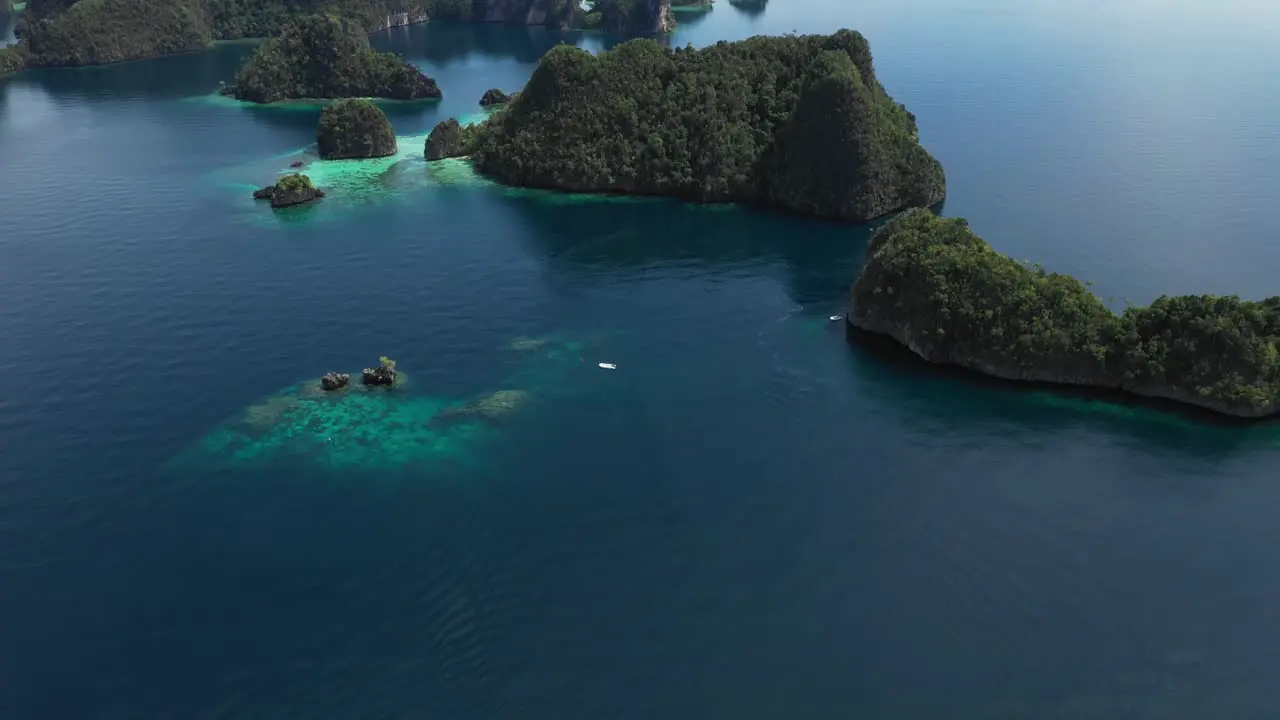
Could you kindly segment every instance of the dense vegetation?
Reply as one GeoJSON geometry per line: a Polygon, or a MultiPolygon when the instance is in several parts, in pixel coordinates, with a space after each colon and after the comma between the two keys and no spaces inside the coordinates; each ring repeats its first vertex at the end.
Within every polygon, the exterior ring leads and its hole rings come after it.
{"type": "Polygon", "coordinates": [[[317,130],[317,141],[319,154],[326,159],[363,158],[380,157],[394,154],[397,150],[397,141],[392,128],[385,114],[375,104],[363,99],[352,99],[339,101],[329,105],[322,111],[317,130]]]}
{"type": "Polygon", "coordinates": [[[698,202],[743,201],[764,203],[824,217],[863,221],[907,206],[934,204],[946,194],[942,167],[918,142],[914,116],[890,97],[876,79],[867,42],[859,33],[843,30],[829,36],[761,37],[699,49],[667,50],[653,40],[633,40],[597,56],[565,44],[552,49],[543,58],[523,92],[482,128],[475,159],[479,170],[509,184],[579,191],[670,195],[698,202]]]}
{"type": "Polygon", "coordinates": [[[0,75],[18,71],[26,67],[27,57],[26,45],[14,45],[0,49],[0,75]]]}
{"type": "Polygon", "coordinates": [[[262,103],[294,98],[378,97],[400,99],[439,98],[441,94],[435,82],[399,56],[372,50],[365,33],[351,22],[328,16],[313,15],[299,18],[289,23],[280,35],[264,43],[239,72],[234,91],[236,98],[262,103]]]}
{"type": "Polygon", "coordinates": [[[306,203],[325,196],[324,192],[315,187],[309,176],[298,173],[292,173],[282,176],[274,185],[269,185],[254,192],[253,196],[255,200],[269,200],[273,208],[287,207],[306,203]]]}
{"type": "Polygon", "coordinates": [[[312,181],[309,176],[299,173],[291,173],[281,177],[277,183],[277,187],[282,190],[294,192],[299,191],[313,190],[315,189],[312,181]]]}
{"type": "Polygon", "coordinates": [[[486,107],[494,105],[498,105],[508,103],[512,97],[498,88],[489,88],[482,96],[479,102],[480,105],[486,107]]]}
{"type": "Polygon", "coordinates": [[[1252,303],[1235,297],[1201,296],[1161,297],[1147,307],[1134,307],[1117,316],[1078,280],[1015,261],[995,251],[960,219],[942,219],[921,208],[895,218],[878,231],[869,248],[867,264],[853,287],[849,319],[855,326],[891,335],[928,360],[959,365],[1001,377],[1123,389],[1139,394],[1176,399],[1237,416],[1255,417],[1280,412],[1280,297],[1252,303]]]}
{"type": "Polygon", "coordinates": [[[36,0],[28,5],[24,42],[29,46],[32,66],[85,65],[148,57],[201,48],[215,40],[273,36],[281,31],[290,19],[306,14],[319,13],[336,15],[350,20],[367,32],[381,28],[399,15],[415,21],[428,16],[438,18],[468,18],[473,0],[78,0],[36,0]]]}

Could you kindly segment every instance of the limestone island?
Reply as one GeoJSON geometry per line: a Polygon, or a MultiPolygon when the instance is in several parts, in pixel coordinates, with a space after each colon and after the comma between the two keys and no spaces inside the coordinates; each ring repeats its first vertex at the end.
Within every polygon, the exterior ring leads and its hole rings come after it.
{"type": "Polygon", "coordinates": [[[317,130],[317,143],[320,156],[325,159],[372,158],[392,155],[397,152],[397,140],[389,121],[383,111],[368,100],[360,99],[349,99],[330,104],[322,111],[317,130]]]}
{"type": "Polygon", "coordinates": [[[254,199],[265,199],[269,200],[273,208],[279,208],[302,204],[324,197],[325,193],[314,186],[310,178],[306,175],[298,173],[291,173],[280,178],[276,184],[267,186],[253,193],[254,199]]]}
{"type": "Polygon", "coordinates": [[[508,103],[512,98],[500,89],[496,88],[489,88],[483,95],[479,103],[483,107],[487,107],[495,105],[504,104],[508,103]]]}
{"type": "Polygon", "coordinates": [[[239,99],[259,103],[268,103],[292,99],[327,99],[365,97],[405,100],[438,99],[443,95],[434,81],[395,53],[381,53],[373,50],[363,30],[352,22],[329,16],[311,15],[298,18],[286,26],[280,35],[263,43],[239,72],[234,85],[222,91],[239,99]]]}
{"type": "Polygon", "coordinates": [[[667,49],[650,39],[632,40],[598,55],[564,44],[547,51],[524,89],[509,104],[460,137],[454,128],[438,126],[433,133],[449,133],[450,142],[438,142],[438,157],[470,155],[479,172],[508,185],[579,192],[670,196],[695,203],[745,202],[843,221],[864,222],[904,208],[933,205],[945,197],[945,178],[941,164],[920,145],[915,116],[889,96],[876,78],[868,41],[857,31],[841,30],[831,35],[756,37],[738,42],[723,42],[701,49],[667,49]]]}
{"type": "Polygon", "coordinates": [[[929,362],[956,365],[999,378],[1121,390],[1137,395],[1174,400],[1236,417],[1259,418],[1280,413],[1280,296],[1256,302],[1232,296],[1162,296],[1146,307],[1131,307],[1116,315],[1077,279],[1017,262],[995,251],[961,219],[943,219],[920,207],[892,219],[876,232],[869,246],[866,264],[852,288],[848,321],[857,328],[890,336],[929,362]]]}
{"type": "Polygon", "coordinates": [[[668,0],[596,0],[592,4],[577,0],[233,0],[31,0],[22,11],[18,44],[0,50],[0,74],[32,67],[95,65],[202,50],[216,41],[274,37],[282,32],[291,21],[316,11],[335,14],[363,34],[435,19],[546,26],[564,29],[600,28],[619,35],[669,32],[675,25],[668,0]]]}

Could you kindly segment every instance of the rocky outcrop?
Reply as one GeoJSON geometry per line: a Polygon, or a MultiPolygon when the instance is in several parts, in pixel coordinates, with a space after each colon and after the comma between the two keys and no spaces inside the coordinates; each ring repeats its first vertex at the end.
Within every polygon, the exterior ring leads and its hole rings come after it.
{"type": "Polygon", "coordinates": [[[486,90],[481,99],[479,104],[484,107],[495,105],[508,103],[512,98],[500,89],[496,88],[491,88],[486,90]]]}
{"type": "Polygon", "coordinates": [[[459,157],[467,155],[472,151],[475,137],[473,129],[462,126],[454,117],[436,124],[425,142],[424,154],[427,160],[432,161],[453,157],[459,157]]]}
{"type": "Polygon", "coordinates": [[[321,157],[327,159],[370,158],[392,155],[397,152],[397,140],[389,121],[381,109],[365,99],[342,100],[327,106],[322,112],[317,131],[317,145],[321,157]]]}
{"type": "Polygon", "coordinates": [[[350,377],[347,373],[328,372],[321,379],[321,388],[326,391],[331,391],[343,388],[349,384],[350,377]]]}
{"type": "Polygon", "coordinates": [[[670,0],[646,0],[649,6],[649,11],[652,18],[652,24],[649,32],[656,33],[668,33],[673,32],[676,26],[676,22],[671,10],[670,0]]]}
{"type": "Polygon", "coordinates": [[[362,381],[364,385],[371,386],[391,386],[395,384],[397,377],[396,363],[388,358],[384,357],[380,359],[379,364],[373,368],[365,368],[362,373],[362,381]]]}
{"type": "Polygon", "coordinates": [[[253,196],[255,200],[269,200],[273,208],[279,208],[302,204],[324,197],[325,193],[313,185],[309,177],[295,173],[283,177],[275,184],[266,186],[254,192],[253,196]]]}
{"type": "Polygon", "coordinates": [[[397,13],[390,13],[384,16],[382,22],[377,23],[370,29],[374,32],[389,29],[395,27],[401,27],[426,22],[429,20],[428,15],[423,11],[406,11],[397,13]]]}

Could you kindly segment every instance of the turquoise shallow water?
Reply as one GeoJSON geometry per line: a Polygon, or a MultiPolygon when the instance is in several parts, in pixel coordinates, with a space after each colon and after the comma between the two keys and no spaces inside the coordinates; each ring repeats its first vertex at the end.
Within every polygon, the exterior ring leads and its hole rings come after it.
{"type": "MultiPolygon", "coordinates": [[[[419,62],[445,89],[441,103],[387,105],[402,152],[371,163],[326,163],[313,156],[317,107],[249,108],[210,95],[253,47],[233,44],[192,56],[0,79],[0,691],[2,718],[792,718],[1274,718],[1280,709],[1275,676],[1280,426],[1223,424],[1157,406],[997,384],[921,365],[890,346],[847,337],[828,317],[841,311],[871,230],[720,207],[517,192],[478,179],[463,162],[429,165],[420,156],[425,133],[447,115],[475,116],[484,88],[519,89],[542,52],[563,40],[599,50],[617,39],[494,26],[434,24],[379,34],[373,41],[419,62]],[[248,197],[298,158],[331,194],[313,206],[275,214],[248,197]],[[408,379],[396,391],[319,396],[312,385],[325,370],[354,371],[391,355],[408,379]]],[[[683,14],[673,44],[852,27],[869,35],[883,82],[918,115],[925,144],[946,164],[951,192],[943,212],[966,217],[1000,249],[1088,279],[1118,306],[1180,291],[1273,295],[1280,256],[1270,216],[1280,175],[1279,101],[1271,90],[1277,8],[1247,1],[1150,6],[1080,3],[776,0],[683,14]]]]}

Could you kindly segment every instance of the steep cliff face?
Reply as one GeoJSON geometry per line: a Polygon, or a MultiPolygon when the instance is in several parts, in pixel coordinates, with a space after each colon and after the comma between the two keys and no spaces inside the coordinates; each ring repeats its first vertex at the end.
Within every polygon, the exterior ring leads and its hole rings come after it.
{"type": "Polygon", "coordinates": [[[370,30],[374,32],[395,27],[401,27],[419,23],[426,22],[429,18],[424,10],[420,9],[412,11],[406,11],[384,14],[382,21],[375,24],[370,30]]]}
{"type": "Polygon", "coordinates": [[[676,23],[671,10],[671,0],[646,0],[649,7],[649,17],[652,18],[650,28],[645,32],[658,33],[666,33],[671,32],[675,29],[676,23]]]}

